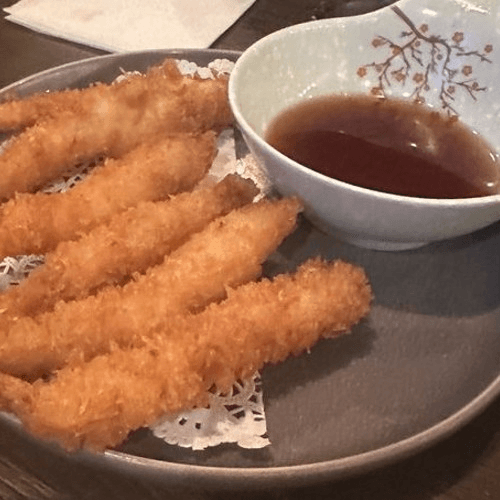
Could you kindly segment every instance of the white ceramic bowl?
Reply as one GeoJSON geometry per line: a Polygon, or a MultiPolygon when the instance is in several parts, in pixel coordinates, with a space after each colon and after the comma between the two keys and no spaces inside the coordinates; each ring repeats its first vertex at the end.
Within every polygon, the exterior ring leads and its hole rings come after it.
{"type": "Polygon", "coordinates": [[[389,97],[413,99],[422,75],[428,74],[427,86],[420,91],[420,96],[429,106],[455,114],[470,128],[483,136],[497,155],[500,149],[500,37],[497,28],[497,3],[489,0],[404,0],[366,15],[309,22],[283,29],[260,40],[244,52],[237,62],[229,81],[229,98],[236,120],[251,151],[266,171],[277,190],[285,195],[298,194],[305,202],[305,215],[322,228],[356,245],[383,250],[403,250],[470,233],[500,220],[500,194],[469,199],[427,199],[389,194],[359,187],[324,176],[291,160],[270,146],[264,139],[267,126],[277,114],[294,104],[314,96],[344,93],[373,93],[374,87],[389,97]],[[392,72],[407,64],[407,79],[397,80],[392,72]],[[384,61],[390,64],[387,78],[380,78],[384,61]],[[396,45],[403,48],[398,55],[396,45]]]}

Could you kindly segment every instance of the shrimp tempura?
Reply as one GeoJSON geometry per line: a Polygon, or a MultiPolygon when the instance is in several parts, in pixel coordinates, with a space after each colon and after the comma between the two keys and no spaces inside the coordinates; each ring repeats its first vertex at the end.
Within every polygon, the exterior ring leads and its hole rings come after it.
{"type": "Polygon", "coordinates": [[[208,172],[216,153],[216,140],[212,131],[196,136],[185,134],[145,142],[119,159],[109,159],[102,165],[98,166],[84,179],[66,192],[60,193],[21,193],[0,207],[0,257],[17,255],[45,253],[54,249],[59,242],[74,239],[80,234],[109,219],[115,213],[136,205],[141,201],[154,201],[163,199],[172,194],[191,189],[208,172]]]}
{"type": "Polygon", "coordinates": [[[11,96],[0,102],[0,131],[17,130],[31,126],[47,118],[54,118],[62,112],[69,111],[80,113],[84,110],[98,105],[99,101],[109,99],[109,94],[119,92],[127,93],[123,88],[134,79],[141,79],[142,75],[138,73],[131,73],[124,78],[114,80],[111,84],[95,83],[88,87],[81,89],[77,88],[39,92],[30,95],[19,97],[11,96]]]}
{"type": "Polygon", "coordinates": [[[0,397],[4,405],[15,411],[32,433],[46,439],[56,440],[69,450],[83,447],[99,450],[120,444],[132,430],[152,424],[161,416],[205,403],[207,394],[212,385],[224,388],[238,380],[250,376],[267,363],[276,363],[310,348],[322,337],[347,331],[368,313],[372,295],[364,272],[358,268],[340,261],[328,264],[315,260],[303,265],[295,275],[280,275],[272,281],[264,280],[258,283],[250,283],[230,292],[228,299],[221,303],[212,305],[198,315],[180,317],[166,329],[147,341],[144,347],[127,350],[118,349],[107,355],[100,356],[87,363],[81,363],[62,369],[49,383],[39,380],[33,385],[8,376],[0,377],[0,397]]]}
{"type": "MultiPolygon", "coordinates": [[[[79,106],[70,106],[53,116],[45,117],[10,140],[0,156],[0,201],[9,198],[17,192],[33,191],[65,172],[71,166],[81,161],[90,160],[102,155],[113,157],[121,156],[143,142],[160,133],[165,134],[223,129],[233,123],[227,97],[227,77],[204,79],[181,75],[174,61],[168,60],[161,65],[153,68],[143,76],[132,78],[125,85],[108,86],[108,91],[95,94],[95,99],[82,100],[79,106]]],[[[75,92],[75,99],[80,99],[80,94],[75,92]]]]}
{"type": "Polygon", "coordinates": [[[202,308],[212,301],[223,299],[228,288],[254,279],[261,274],[261,265],[295,227],[297,214],[302,206],[295,198],[274,201],[263,200],[234,211],[216,220],[201,232],[193,235],[190,240],[168,256],[163,263],[150,269],[123,287],[105,287],[97,295],[66,303],[58,302],[53,311],[34,317],[22,317],[9,328],[0,344],[0,370],[17,375],[25,375],[31,378],[61,367],[71,358],[89,359],[116,346],[131,346],[139,344],[177,315],[202,308]]]}
{"type": "Polygon", "coordinates": [[[159,264],[166,255],[186,242],[192,234],[201,230],[212,220],[250,202],[258,191],[252,181],[243,179],[235,175],[229,175],[216,185],[177,195],[169,200],[157,202],[145,202],[116,215],[106,224],[102,224],[76,241],[63,242],[52,252],[46,256],[44,264],[35,270],[16,287],[12,287],[0,295],[0,324],[4,327],[21,316],[32,316],[51,309],[57,301],[83,298],[105,285],[116,284],[135,273],[143,273],[151,266],[159,264]]]}

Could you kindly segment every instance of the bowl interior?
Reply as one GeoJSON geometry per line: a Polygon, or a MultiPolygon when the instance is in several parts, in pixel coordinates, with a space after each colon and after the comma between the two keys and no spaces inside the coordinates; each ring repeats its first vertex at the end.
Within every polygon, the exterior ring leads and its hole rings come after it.
{"type": "Polygon", "coordinates": [[[358,93],[391,96],[420,102],[458,118],[487,141],[496,153],[500,148],[500,136],[497,132],[500,120],[500,98],[497,81],[499,71],[500,37],[496,29],[493,16],[480,11],[466,10],[457,2],[450,0],[403,0],[393,5],[362,16],[314,21],[282,30],[261,40],[244,53],[238,62],[230,84],[230,95],[239,120],[243,122],[259,136],[263,137],[268,124],[279,112],[295,103],[314,96],[336,93],[358,93]]]}

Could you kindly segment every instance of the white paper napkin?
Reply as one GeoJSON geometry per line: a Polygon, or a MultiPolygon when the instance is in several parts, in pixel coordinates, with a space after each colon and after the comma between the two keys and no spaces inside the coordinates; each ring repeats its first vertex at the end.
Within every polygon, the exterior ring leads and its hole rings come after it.
{"type": "Polygon", "coordinates": [[[231,25],[253,4],[255,0],[22,0],[4,10],[9,14],[6,19],[43,33],[113,52],[122,52],[138,50],[179,48],[206,48],[231,25]]]}

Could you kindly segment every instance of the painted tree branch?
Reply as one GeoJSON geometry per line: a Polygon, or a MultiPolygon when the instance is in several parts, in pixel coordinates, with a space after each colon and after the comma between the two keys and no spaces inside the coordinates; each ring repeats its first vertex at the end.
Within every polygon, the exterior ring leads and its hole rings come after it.
{"type": "Polygon", "coordinates": [[[390,49],[390,53],[383,61],[370,63],[359,67],[357,71],[358,76],[363,78],[372,70],[377,75],[378,85],[371,89],[373,94],[385,96],[388,88],[395,83],[404,85],[410,77],[414,83],[414,89],[411,96],[415,101],[424,102],[426,93],[431,91],[431,74],[443,78],[439,91],[439,98],[443,109],[452,115],[458,114],[452,104],[456,98],[456,91],[463,91],[472,99],[477,100],[477,93],[486,91],[488,87],[480,85],[473,75],[474,70],[472,63],[467,63],[462,66],[454,64],[457,58],[472,58],[480,62],[492,63],[489,55],[493,49],[492,44],[488,44],[481,50],[466,50],[462,45],[464,38],[463,32],[457,30],[449,40],[441,36],[430,34],[428,25],[424,24],[418,27],[399,7],[393,5],[392,10],[406,25],[409,29],[401,33],[400,37],[404,43],[399,43],[384,36],[378,35],[372,40],[372,46],[378,49],[384,47],[390,49]]]}

